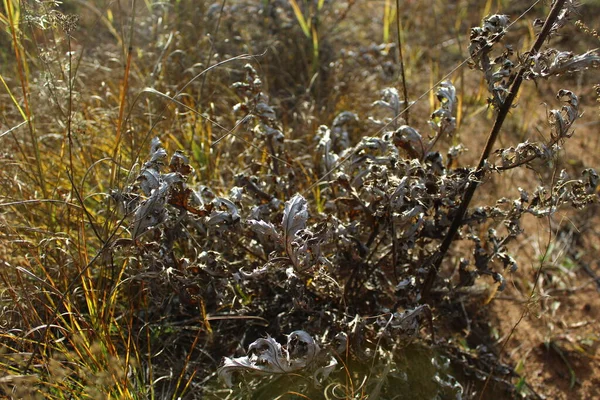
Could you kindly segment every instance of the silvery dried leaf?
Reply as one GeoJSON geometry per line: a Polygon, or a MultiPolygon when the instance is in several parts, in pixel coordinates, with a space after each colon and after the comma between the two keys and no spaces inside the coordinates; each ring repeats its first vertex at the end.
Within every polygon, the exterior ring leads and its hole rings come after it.
{"type": "Polygon", "coordinates": [[[338,364],[336,357],[331,357],[329,363],[326,365],[317,369],[313,374],[313,383],[315,387],[321,387],[326,380],[329,376],[335,369],[338,364]]]}
{"type": "Polygon", "coordinates": [[[420,205],[416,205],[415,207],[408,209],[400,214],[400,219],[403,220],[407,220],[411,219],[420,214],[424,211],[424,208],[420,205]]]}
{"type": "Polygon", "coordinates": [[[141,204],[135,213],[134,218],[132,232],[132,238],[136,239],[144,233],[150,228],[155,226],[164,221],[166,215],[166,211],[165,207],[167,202],[167,196],[169,187],[166,183],[162,183],[158,189],[154,189],[151,194],[150,197],[141,204]]]}
{"type": "Polygon", "coordinates": [[[393,138],[393,142],[397,147],[401,148],[407,152],[410,157],[421,159],[424,157],[425,148],[422,140],[422,136],[413,128],[407,125],[403,125],[394,132],[393,138]]]}
{"type": "Polygon", "coordinates": [[[503,33],[507,27],[510,21],[507,15],[496,14],[491,16],[484,19],[482,26],[484,32],[488,34],[494,34],[503,33]]]}
{"type": "Polygon", "coordinates": [[[182,151],[178,150],[172,155],[169,166],[172,172],[181,174],[182,175],[189,175],[193,170],[189,164],[189,160],[182,151]]]}
{"type": "Polygon", "coordinates": [[[110,191],[111,198],[116,202],[119,212],[123,215],[128,215],[135,212],[141,201],[141,196],[128,191],[124,191],[124,192],[114,189],[110,191]]]}
{"type": "Polygon", "coordinates": [[[516,261],[513,257],[508,254],[504,252],[501,252],[497,254],[497,255],[503,263],[505,269],[507,269],[511,272],[516,272],[518,268],[518,265],[516,261]]]}
{"type": "Polygon", "coordinates": [[[222,365],[218,371],[219,377],[230,387],[233,385],[232,376],[234,372],[245,372],[256,373],[264,375],[272,375],[283,374],[298,371],[311,365],[316,359],[320,351],[319,347],[311,336],[303,330],[295,331],[288,335],[287,344],[285,348],[272,338],[261,338],[252,343],[248,348],[248,352],[249,356],[234,358],[225,357],[222,365]]]}
{"type": "Polygon", "coordinates": [[[558,51],[553,48],[531,57],[531,63],[530,70],[525,74],[526,78],[530,79],[538,77],[545,78],[564,74],[568,74],[592,68],[596,68],[600,67],[600,56],[598,53],[598,49],[590,50],[583,54],[576,55],[568,51],[558,51]]]}
{"type": "Polygon", "coordinates": [[[557,183],[565,182],[569,180],[569,175],[565,169],[562,169],[559,174],[559,180],[557,183]]]}
{"type": "Polygon", "coordinates": [[[368,149],[376,151],[383,153],[387,151],[390,147],[390,141],[383,138],[373,137],[363,137],[360,142],[356,147],[357,151],[363,149],[368,149]]]}
{"type": "Polygon", "coordinates": [[[251,230],[257,234],[260,238],[277,243],[281,243],[282,239],[280,234],[276,230],[273,224],[269,222],[258,220],[249,219],[246,222],[249,226],[251,230]]]}
{"type": "Polygon", "coordinates": [[[503,79],[507,78],[511,75],[514,64],[508,59],[504,59],[500,65],[492,74],[489,79],[489,83],[492,84],[500,83],[503,79]]]}
{"type": "Polygon", "coordinates": [[[465,148],[463,144],[458,144],[458,145],[450,147],[448,151],[448,157],[454,159],[461,155],[463,153],[469,150],[465,148]]]}
{"type": "Polygon", "coordinates": [[[350,140],[349,127],[358,123],[359,119],[355,113],[347,111],[343,111],[336,116],[332,123],[332,128],[333,150],[337,152],[347,149],[350,145],[350,140]]]}
{"type": "Polygon", "coordinates": [[[293,198],[286,202],[284,210],[282,222],[284,243],[288,257],[294,262],[296,260],[294,253],[293,244],[297,237],[299,231],[305,229],[308,218],[308,213],[307,202],[303,196],[297,193],[293,198]]]}
{"type": "Polygon", "coordinates": [[[176,172],[170,172],[172,173],[162,174],[161,177],[161,181],[165,183],[169,186],[170,186],[176,183],[181,183],[185,182],[185,180],[181,174],[176,172]]]}
{"type": "Polygon", "coordinates": [[[409,277],[411,278],[407,278],[399,282],[395,287],[395,291],[403,291],[415,287],[416,279],[414,276],[409,277]]]}
{"type": "Polygon", "coordinates": [[[577,96],[572,92],[568,90],[560,89],[556,98],[564,100],[566,104],[559,110],[554,109],[549,112],[548,118],[552,128],[552,138],[555,140],[562,138],[567,138],[571,136],[569,131],[576,119],[579,119],[579,101],[577,96]]]}
{"type": "Polygon", "coordinates": [[[243,68],[245,69],[246,73],[249,78],[248,80],[257,75],[257,71],[256,70],[251,64],[247,63],[248,64],[245,64],[243,68]]]}
{"type": "Polygon", "coordinates": [[[241,219],[238,208],[234,203],[227,199],[221,197],[217,197],[213,202],[215,210],[211,214],[206,222],[207,225],[212,226],[216,226],[222,224],[231,225],[235,223],[241,219]],[[225,206],[227,210],[225,211],[219,209],[225,206]]]}
{"type": "MultiPolygon", "coordinates": [[[[567,0],[565,3],[556,20],[551,27],[549,37],[550,37],[556,34],[556,32],[568,23],[570,19],[571,13],[580,14],[577,9],[578,7],[578,2],[574,0],[567,0]]],[[[542,22],[540,26],[544,25],[542,22]]]]}
{"type": "Polygon", "coordinates": [[[504,290],[506,286],[506,282],[502,274],[496,272],[492,272],[492,276],[495,282],[499,283],[498,291],[502,291],[504,290]]]}
{"type": "Polygon", "coordinates": [[[278,374],[286,372],[286,363],[287,361],[283,355],[282,346],[270,337],[265,339],[261,338],[251,344],[248,349],[250,356],[246,356],[234,358],[224,357],[223,364],[218,370],[218,375],[226,384],[229,387],[233,386],[232,377],[233,373],[239,371],[263,374],[278,374]]]}
{"type": "Polygon", "coordinates": [[[162,161],[167,155],[166,150],[162,146],[161,142],[159,138],[156,137],[151,140],[151,149],[150,154],[151,158],[149,162],[145,163],[148,164],[153,165],[157,163],[161,163],[162,161]]]}
{"type": "Polygon", "coordinates": [[[592,168],[588,168],[583,171],[582,174],[586,182],[587,192],[588,194],[592,194],[596,192],[596,190],[598,187],[600,180],[598,173],[592,168]]]}
{"type": "Polygon", "coordinates": [[[218,375],[221,380],[229,387],[233,387],[233,373],[237,371],[244,371],[251,370],[253,366],[248,357],[244,356],[244,357],[233,358],[225,357],[223,361],[223,365],[218,369],[218,375]]]}
{"type": "Polygon", "coordinates": [[[438,99],[441,103],[444,109],[448,110],[450,113],[454,113],[456,109],[457,105],[457,101],[456,90],[454,86],[451,81],[446,80],[441,83],[437,90],[436,94],[438,99]]]}
{"type": "Polygon", "coordinates": [[[140,183],[139,184],[141,189],[146,196],[150,196],[152,190],[157,189],[160,185],[160,173],[156,170],[152,168],[148,168],[143,170],[142,170],[140,174],[137,179],[140,183]]]}
{"type": "Polygon", "coordinates": [[[245,279],[255,279],[263,276],[268,272],[269,268],[269,262],[261,267],[257,268],[250,272],[246,272],[242,269],[239,270],[239,276],[245,279]]]}
{"type": "Polygon", "coordinates": [[[245,108],[244,104],[240,103],[236,103],[232,108],[233,112],[236,113],[240,113],[245,108]]]}
{"type": "Polygon", "coordinates": [[[278,142],[282,142],[284,138],[283,134],[279,129],[275,129],[267,125],[263,124],[261,124],[262,127],[266,136],[272,138],[276,141],[278,142]]]}
{"type": "Polygon", "coordinates": [[[333,152],[333,142],[331,136],[331,132],[327,126],[322,125],[318,129],[317,134],[314,138],[318,140],[317,147],[317,152],[319,156],[319,161],[322,163],[321,168],[322,172],[328,172],[332,170],[336,165],[339,158],[338,155],[333,152]]]}
{"type": "Polygon", "coordinates": [[[259,338],[248,346],[248,352],[252,355],[252,359],[261,367],[260,369],[266,372],[277,373],[282,373],[289,372],[289,366],[287,354],[279,343],[274,339],[270,337],[266,338],[259,338]]]}
{"type": "Polygon", "coordinates": [[[206,186],[202,185],[197,191],[193,191],[192,196],[194,202],[204,207],[207,203],[209,203],[216,198],[215,194],[211,191],[211,189],[206,186]]]}
{"type": "Polygon", "coordinates": [[[432,113],[429,123],[430,126],[441,135],[446,135],[450,136],[455,132],[456,128],[456,120],[448,110],[442,109],[438,109],[432,113]]]}
{"type": "Polygon", "coordinates": [[[372,106],[381,106],[390,109],[393,113],[394,117],[395,116],[399,115],[400,111],[401,104],[403,103],[400,99],[400,97],[396,88],[385,88],[382,92],[382,99],[374,102],[372,106]]]}
{"type": "Polygon", "coordinates": [[[407,176],[403,176],[398,183],[396,188],[390,197],[390,202],[393,209],[397,210],[405,204],[405,196],[408,190],[407,186],[409,182],[409,178],[407,176]]]}
{"type": "Polygon", "coordinates": [[[335,350],[336,354],[341,355],[345,354],[347,352],[349,344],[349,340],[348,335],[347,333],[342,331],[343,332],[340,332],[335,336],[332,344],[335,348],[335,350]]]}
{"type": "Polygon", "coordinates": [[[256,105],[256,109],[255,111],[259,117],[273,120],[276,119],[276,115],[274,109],[266,103],[265,102],[261,102],[256,105]]]}
{"type": "Polygon", "coordinates": [[[230,189],[229,194],[229,198],[234,202],[238,203],[242,200],[244,192],[244,188],[239,186],[235,186],[230,189]]]}
{"type": "Polygon", "coordinates": [[[296,362],[298,367],[303,367],[312,362],[320,351],[319,347],[311,336],[306,332],[301,330],[297,330],[288,335],[287,344],[288,360],[296,362]]]}
{"type": "Polygon", "coordinates": [[[295,272],[293,267],[290,267],[286,268],[285,272],[287,280],[291,282],[297,282],[299,278],[298,277],[295,272]]]}
{"type": "Polygon", "coordinates": [[[426,156],[424,160],[426,164],[434,174],[439,175],[443,175],[445,169],[442,155],[438,152],[429,152],[426,156]]]}

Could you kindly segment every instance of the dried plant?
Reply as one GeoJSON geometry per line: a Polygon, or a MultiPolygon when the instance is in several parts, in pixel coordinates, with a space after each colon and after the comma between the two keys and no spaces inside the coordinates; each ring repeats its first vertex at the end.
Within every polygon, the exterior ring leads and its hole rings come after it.
{"type": "MultiPolygon", "coordinates": [[[[528,50],[519,52],[509,15],[489,15],[470,33],[467,64],[481,79],[484,98],[478,106],[494,119],[477,164],[466,161],[476,133],[464,130],[463,104],[476,79],[456,85],[450,74],[431,87],[431,107],[422,113],[418,98],[407,100],[407,80],[413,92],[422,84],[411,70],[410,38],[403,37],[400,71],[390,60],[394,44],[371,44],[334,54],[332,44],[355,2],[287,1],[151,4],[142,23],[135,25],[136,7],[121,16],[85,5],[119,42],[118,84],[100,75],[108,72],[99,67],[87,89],[82,82],[91,62],[72,39],[87,20],[59,10],[60,2],[32,2],[23,9],[23,21],[32,29],[31,40],[39,47],[47,32],[62,36],[67,57],[41,60],[49,84],[33,85],[27,56],[31,50],[19,23],[17,2],[8,0],[0,22],[10,32],[19,80],[1,79],[18,123],[0,135],[13,141],[3,157],[2,234],[18,249],[3,248],[2,327],[0,394],[31,395],[38,384],[44,397],[195,398],[398,398],[470,398],[487,394],[482,379],[492,380],[514,396],[522,377],[501,359],[503,352],[482,345],[470,347],[447,330],[457,308],[469,323],[517,271],[521,260],[513,252],[527,229],[526,218],[548,219],[565,209],[581,210],[597,203],[600,178],[592,166],[567,167],[558,163],[584,114],[581,96],[568,89],[559,89],[546,110],[538,138],[498,139],[521,105],[516,101],[524,84],[543,84],[599,67],[598,50],[567,51],[554,48],[550,41],[568,27],[576,10],[574,1],[556,0],[528,50]],[[516,171],[525,175],[549,170],[553,178],[482,197],[473,205],[474,194],[492,181],[516,171]],[[39,106],[38,92],[49,96],[58,116],[33,112],[29,103],[39,106]],[[264,34],[270,51],[236,57],[230,55],[248,49],[264,34]],[[296,32],[304,40],[290,61],[284,55],[296,32]],[[343,91],[362,79],[365,86],[357,100],[343,91]],[[201,15],[202,24],[186,24],[171,16],[201,15]],[[155,37],[154,47],[135,49],[136,38],[155,37]],[[389,83],[401,73],[403,95],[389,83]],[[370,75],[352,75],[359,65],[368,66],[370,75]],[[130,24],[128,37],[113,26],[130,24]],[[87,96],[95,107],[76,108],[87,96]],[[219,43],[223,30],[232,37],[219,43]],[[200,63],[189,48],[202,53],[200,63]]],[[[402,27],[396,10],[398,38],[402,27]]]]}

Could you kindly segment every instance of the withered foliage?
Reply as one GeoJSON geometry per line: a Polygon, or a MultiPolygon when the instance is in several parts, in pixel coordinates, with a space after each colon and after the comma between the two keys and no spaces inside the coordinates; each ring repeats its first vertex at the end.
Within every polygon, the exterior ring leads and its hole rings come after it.
{"type": "MultiPolygon", "coordinates": [[[[469,147],[492,127],[500,135],[505,116],[509,121],[520,83],[534,84],[599,67],[599,51],[564,51],[550,47],[547,39],[559,35],[575,11],[575,2],[568,0],[550,24],[538,20],[531,25],[545,44],[540,51],[520,52],[510,40],[513,21],[506,15],[490,15],[471,31],[467,63],[481,77],[480,84],[492,121],[477,132],[460,132],[465,100],[477,82],[443,80],[432,89],[430,117],[416,122],[418,100],[390,85],[399,74],[394,44],[376,44],[334,52],[327,49],[327,35],[336,34],[336,25],[357,2],[271,0],[258,2],[146,2],[159,21],[174,9],[202,13],[202,23],[215,23],[215,37],[199,33],[188,48],[201,51],[201,63],[191,50],[180,48],[188,22],[177,21],[153,51],[141,51],[131,70],[150,60],[157,63],[129,110],[127,79],[93,100],[118,110],[104,116],[104,107],[96,111],[112,130],[113,119],[119,122],[113,154],[75,175],[72,158],[64,179],[70,189],[56,186],[62,202],[68,204],[69,232],[54,245],[46,238],[39,241],[40,264],[56,264],[38,275],[33,268],[15,267],[15,276],[38,291],[34,301],[21,305],[11,290],[6,291],[18,313],[28,309],[35,318],[6,336],[23,340],[10,351],[30,360],[23,365],[6,361],[13,372],[50,374],[44,363],[57,343],[78,353],[74,359],[84,365],[87,353],[110,354],[108,363],[120,366],[113,379],[133,392],[161,398],[267,399],[284,398],[472,398],[487,378],[509,395],[536,396],[514,369],[504,363],[496,344],[473,334],[492,295],[505,289],[508,276],[519,268],[514,250],[526,236],[524,218],[550,218],[563,209],[579,210],[598,201],[599,174],[587,164],[568,167],[558,162],[584,111],[577,92],[561,88],[546,104],[546,120],[536,135],[517,141],[503,137],[501,148],[494,139],[477,166],[467,160],[469,147]],[[358,103],[336,99],[335,110],[321,113],[328,96],[344,96],[343,87],[362,75],[348,71],[359,65],[369,68],[360,111],[340,107],[358,103]],[[256,38],[236,26],[251,14],[260,33],[268,32],[277,40],[263,56],[230,57],[256,38]],[[531,179],[532,185],[512,188],[499,195],[466,196],[472,190],[482,193],[490,181],[517,171],[524,176],[551,172],[552,179],[531,179]],[[66,320],[83,337],[111,339],[91,353],[72,346],[66,320]],[[85,183],[93,175],[101,176],[106,161],[111,161],[110,185],[99,184],[88,198],[85,183]],[[284,58],[282,47],[299,46],[289,53],[303,55],[302,60],[284,58]],[[223,71],[218,86],[206,76],[216,70],[223,71]],[[232,35],[219,46],[219,26],[232,35]],[[147,126],[134,117],[141,109],[147,126]],[[82,251],[71,251],[75,236],[82,251]],[[306,42],[296,44],[294,28],[306,42]],[[184,82],[169,80],[179,73],[184,82]],[[313,13],[309,21],[301,11],[313,13]]],[[[69,37],[85,19],[52,11],[41,17],[27,11],[24,21],[39,30],[57,26],[69,37]]],[[[90,140],[92,135],[71,131],[71,97],[57,96],[70,142],[90,140]]],[[[146,33],[159,28],[159,23],[138,28],[146,33]]],[[[124,393],[116,383],[106,393],[124,393]]],[[[27,248],[24,259],[36,259],[27,248]]]]}
{"type": "MultiPolygon", "coordinates": [[[[552,163],[573,131],[573,125],[581,114],[577,94],[561,89],[557,95],[563,107],[548,111],[547,142],[525,142],[496,150],[496,160],[489,159],[481,170],[462,165],[461,156],[466,150],[460,143],[441,151],[440,144],[456,132],[457,94],[450,80],[442,82],[436,91],[439,107],[430,116],[428,133],[402,123],[403,105],[395,88],[383,89],[380,100],[373,102],[373,115],[363,120],[351,111],[341,112],[330,124],[317,127],[311,144],[288,140],[254,66],[244,66],[244,80],[231,85],[241,100],[232,108],[238,116],[238,125],[252,134],[227,195],[194,180],[194,171],[184,154],[176,152],[166,164],[167,154],[157,138],[152,142],[151,151],[134,184],[122,192],[112,193],[128,217],[134,255],[130,262],[131,279],[144,282],[149,312],[162,314],[159,324],[177,329],[193,320],[203,323],[208,331],[201,358],[214,361],[224,357],[218,373],[230,388],[242,376],[240,397],[265,387],[264,383],[283,375],[303,374],[310,378],[295,389],[308,394],[325,384],[334,371],[340,372],[339,359],[371,363],[373,378],[365,382],[366,392],[384,394],[383,380],[387,375],[402,380],[402,372],[390,360],[394,351],[428,331],[432,343],[436,343],[435,311],[422,303],[421,285],[427,272],[427,261],[437,256],[438,247],[455,217],[466,187],[473,179],[482,182],[511,169],[552,163]],[[353,145],[349,131],[361,128],[360,139],[353,145]],[[313,158],[301,155],[306,146],[314,147],[313,158]],[[247,356],[238,347],[242,342],[248,346],[247,356]],[[288,344],[282,346],[278,339],[286,335],[288,344]]],[[[434,289],[433,306],[443,308],[487,275],[500,291],[505,287],[505,275],[518,269],[508,245],[523,234],[523,216],[548,217],[567,204],[578,209],[597,201],[598,174],[589,167],[573,178],[563,171],[550,187],[520,188],[491,204],[471,206],[462,220],[457,239],[470,244],[470,253],[458,249],[447,257],[447,267],[458,264],[458,273],[440,280],[434,289]]],[[[503,106],[517,70],[524,70],[525,79],[537,79],[597,66],[597,52],[575,55],[550,49],[518,58],[503,39],[510,22],[506,15],[493,15],[471,31],[471,67],[482,71],[490,95],[489,104],[496,110],[503,106]]],[[[479,375],[504,368],[508,376],[495,377],[510,387],[510,371],[487,351],[488,362],[441,341],[438,348],[444,358],[478,371],[479,375]]],[[[438,375],[438,390],[460,397],[464,389],[448,375],[438,375]]],[[[157,322],[155,317],[147,316],[140,319],[157,322]]]]}

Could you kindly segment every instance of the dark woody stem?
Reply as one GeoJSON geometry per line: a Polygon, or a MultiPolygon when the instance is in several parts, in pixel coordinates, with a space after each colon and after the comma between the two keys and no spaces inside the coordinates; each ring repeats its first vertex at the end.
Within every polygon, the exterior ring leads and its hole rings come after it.
{"type": "MultiPolygon", "coordinates": [[[[478,186],[480,180],[483,174],[483,168],[490,154],[499,135],[502,126],[510,110],[522,83],[524,74],[527,69],[527,65],[521,67],[515,79],[505,100],[500,107],[498,113],[496,120],[488,137],[486,145],[481,155],[475,174],[475,179],[469,181],[459,207],[458,208],[451,225],[439,249],[435,255],[428,260],[429,270],[421,289],[421,302],[429,302],[430,293],[438,273],[443,260],[447,253],[461,225],[469,205],[478,186]]],[[[529,57],[538,53],[543,43],[548,36],[563,7],[566,0],[556,0],[535,42],[528,53],[529,57]]]]}

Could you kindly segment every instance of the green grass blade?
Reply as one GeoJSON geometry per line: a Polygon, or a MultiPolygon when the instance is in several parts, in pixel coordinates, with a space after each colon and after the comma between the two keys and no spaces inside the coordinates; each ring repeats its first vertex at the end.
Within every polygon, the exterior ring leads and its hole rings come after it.
{"type": "Polygon", "coordinates": [[[289,0],[290,5],[293,9],[295,16],[303,32],[307,38],[310,38],[311,34],[311,30],[309,24],[305,18],[296,0],[289,0]]]}

